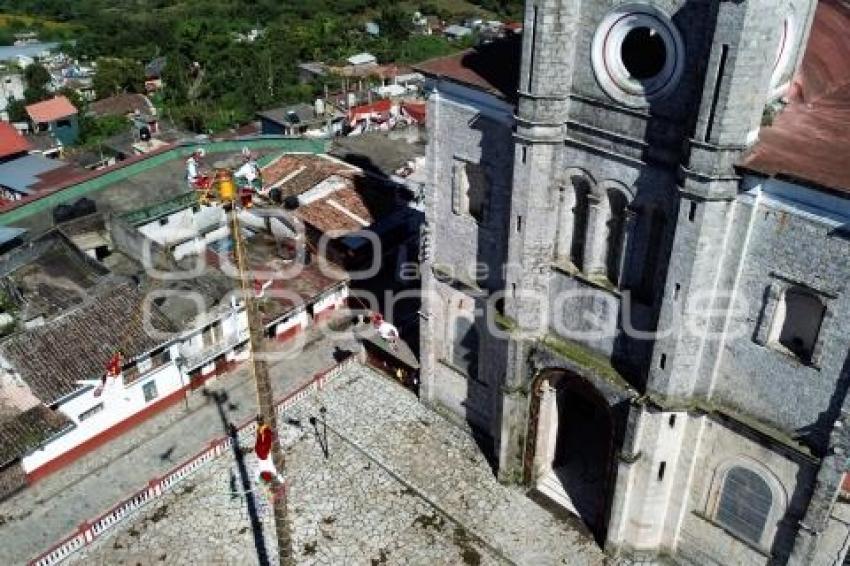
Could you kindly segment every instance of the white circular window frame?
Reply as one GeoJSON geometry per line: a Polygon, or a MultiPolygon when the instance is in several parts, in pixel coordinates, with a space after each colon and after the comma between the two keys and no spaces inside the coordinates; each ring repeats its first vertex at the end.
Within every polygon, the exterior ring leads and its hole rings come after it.
{"type": "Polygon", "coordinates": [[[685,66],[685,49],[681,34],[667,15],[653,6],[641,4],[627,4],[619,7],[604,18],[594,35],[591,56],[593,69],[598,82],[605,92],[614,99],[633,107],[645,106],[649,102],[667,96],[678,84],[685,66]],[[658,74],[651,78],[643,80],[638,80],[632,77],[626,68],[622,58],[622,46],[626,37],[632,30],[646,27],[658,33],[665,46],[666,54],[664,66],[658,74]]]}

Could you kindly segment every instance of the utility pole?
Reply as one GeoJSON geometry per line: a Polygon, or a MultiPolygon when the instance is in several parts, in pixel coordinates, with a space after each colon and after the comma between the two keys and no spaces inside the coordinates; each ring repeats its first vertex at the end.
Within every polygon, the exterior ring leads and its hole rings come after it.
{"type": "MultiPolygon", "coordinates": [[[[236,261],[248,319],[252,374],[256,385],[258,410],[273,432],[273,440],[271,452],[272,460],[278,472],[285,475],[285,458],[280,444],[277,417],[267,361],[261,356],[256,356],[263,351],[264,339],[262,315],[254,295],[253,287],[246,279],[246,272],[250,272],[250,268],[247,264],[244,242],[241,233],[236,205],[239,196],[232,187],[230,194],[234,197],[230,204],[230,214],[231,233],[234,243],[234,253],[236,261]]],[[[295,564],[292,545],[291,530],[287,508],[287,494],[285,486],[281,497],[276,492],[272,497],[272,502],[276,536],[278,545],[278,554],[281,566],[291,566],[295,564]]],[[[223,199],[223,206],[228,206],[227,202],[223,199]]]]}

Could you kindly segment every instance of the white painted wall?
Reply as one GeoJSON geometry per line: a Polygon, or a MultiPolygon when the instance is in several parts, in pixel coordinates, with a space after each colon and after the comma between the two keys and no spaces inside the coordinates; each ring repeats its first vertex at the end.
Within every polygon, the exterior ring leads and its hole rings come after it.
{"type": "Polygon", "coordinates": [[[26,456],[21,460],[24,472],[29,473],[52,460],[136,414],[182,388],[185,382],[174,362],[170,362],[145,375],[127,387],[123,386],[123,377],[108,383],[100,397],[94,397],[95,388],[91,388],[83,393],[71,398],[68,402],[60,404],[58,410],[74,422],[76,427],[26,456]],[[157,396],[147,403],[144,398],[143,387],[152,382],[156,384],[157,396]],[[79,415],[101,403],[105,406],[103,410],[83,421],[79,420],[79,415]]]}
{"type": "Polygon", "coordinates": [[[331,306],[338,308],[342,307],[348,295],[348,286],[344,285],[343,287],[316,301],[313,305],[313,313],[319,313],[331,306]]]}
{"type": "Polygon", "coordinates": [[[279,323],[275,326],[275,336],[279,335],[295,327],[299,327],[303,330],[309,325],[309,319],[306,312],[302,310],[279,323]]]}
{"type": "Polygon", "coordinates": [[[14,74],[8,74],[0,76],[0,112],[6,112],[8,104],[11,99],[24,100],[24,85],[22,76],[16,73],[14,74]]]}
{"type": "MultiPolygon", "coordinates": [[[[214,226],[222,224],[226,221],[224,210],[218,207],[200,207],[196,213],[191,206],[154,221],[140,226],[139,231],[147,237],[161,245],[168,246],[174,243],[192,238],[214,226]]],[[[220,239],[222,235],[215,237],[207,234],[204,239],[208,242],[220,239]]],[[[227,228],[223,227],[223,234],[227,234],[227,228]]]]}

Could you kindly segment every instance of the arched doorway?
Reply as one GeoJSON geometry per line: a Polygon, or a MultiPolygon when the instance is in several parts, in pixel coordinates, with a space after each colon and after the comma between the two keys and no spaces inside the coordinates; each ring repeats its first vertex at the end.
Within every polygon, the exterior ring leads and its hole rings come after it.
{"type": "Polygon", "coordinates": [[[580,518],[600,541],[605,539],[613,484],[614,423],[610,405],[594,386],[579,376],[563,371],[548,371],[535,381],[531,403],[526,458],[526,482],[549,500],[580,518]]]}

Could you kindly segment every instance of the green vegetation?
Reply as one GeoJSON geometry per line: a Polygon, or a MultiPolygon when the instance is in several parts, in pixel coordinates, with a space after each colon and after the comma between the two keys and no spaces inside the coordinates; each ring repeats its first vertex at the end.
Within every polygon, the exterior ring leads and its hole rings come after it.
{"type": "Polygon", "coordinates": [[[578,343],[566,340],[553,334],[548,334],[540,341],[541,345],[582,367],[595,373],[607,381],[624,390],[632,389],[630,385],[624,378],[611,364],[607,358],[578,343]]]}
{"type": "Polygon", "coordinates": [[[73,45],[67,46],[73,55],[109,66],[97,74],[96,87],[98,96],[123,90],[136,91],[142,87],[141,65],[160,55],[169,58],[163,79],[166,87],[161,100],[165,115],[195,132],[217,131],[251,120],[257,110],[280,104],[310,101],[325,85],[298,85],[297,63],[318,60],[339,65],[350,55],[364,51],[372,52],[382,63],[410,63],[450,53],[468,45],[452,43],[441,37],[411,36],[413,11],[456,20],[462,16],[490,17],[516,17],[521,11],[523,0],[433,0],[394,2],[387,0],[77,0],[0,0],[0,11],[28,15],[0,21],[0,39],[9,36],[9,31],[32,27],[73,32],[73,45]],[[373,20],[381,25],[381,36],[372,37],[365,33],[364,23],[373,20]],[[254,42],[239,41],[238,36],[254,29],[264,31],[254,42]]]}

